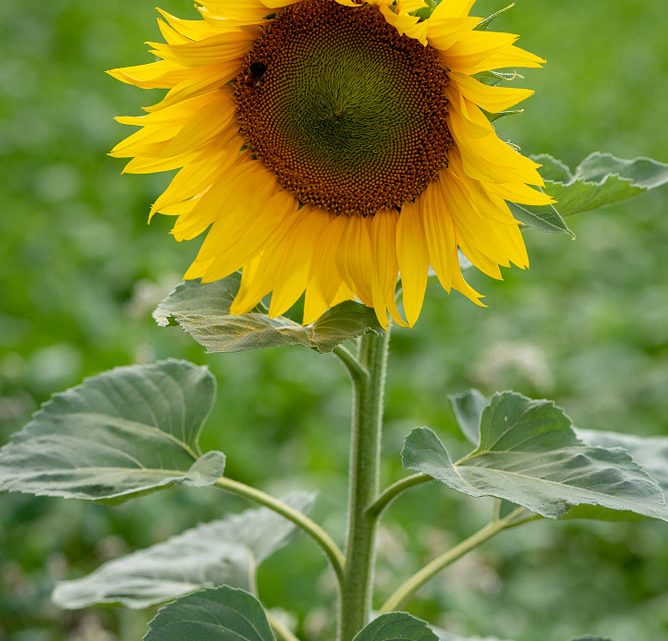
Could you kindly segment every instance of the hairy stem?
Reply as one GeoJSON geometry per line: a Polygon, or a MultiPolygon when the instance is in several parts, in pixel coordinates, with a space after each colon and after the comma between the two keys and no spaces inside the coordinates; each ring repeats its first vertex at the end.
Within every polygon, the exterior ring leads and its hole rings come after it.
{"type": "Polygon", "coordinates": [[[270,509],[289,520],[311,537],[321,548],[329,560],[336,574],[340,586],[344,577],[344,568],[345,560],[341,551],[325,530],[307,516],[276,498],[257,489],[234,480],[222,477],[216,481],[216,486],[226,491],[245,497],[270,509]]]}
{"type": "Polygon", "coordinates": [[[518,524],[518,519],[525,511],[522,507],[501,520],[496,520],[490,523],[474,534],[446,552],[433,560],[411,577],[382,605],[379,612],[384,613],[394,611],[400,606],[421,587],[444,569],[497,534],[518,524]]]}
{"type": "Polygon", "coordinates": [[[342,345],[339,345],[334,348],[332,353],[339,358],[346,368],[353,382],[358,381],[363,381],[368,375],[368,373],[358,360],[355,355],[342,345]]]}
{"type": "Polygon", "coordinates": [[[376,532],[377,516],[368,512],[368,507],[377,499],[379,488],[379,466],[385,379],[389,336],[389,332],[381,334],[368,333],[360,340],[359,353],[359,362],[366,374],[353,380],[354,396],[349,475],[349,495],[345,569],[340,602],[339,641],[350,641],[368,622],[370,616],[376,548],[376,532]]]}

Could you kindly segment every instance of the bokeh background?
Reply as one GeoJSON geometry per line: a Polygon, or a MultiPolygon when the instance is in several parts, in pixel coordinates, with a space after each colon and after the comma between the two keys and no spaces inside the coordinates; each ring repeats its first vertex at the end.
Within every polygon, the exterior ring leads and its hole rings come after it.
{"type": "MultiPolygon", "coordinates": [[[[115,83],[102,70],[151,60],[142,42],[158,37],[153,3],[142,0],[1,0],[0,5],[0,157],[0,444],[4,443],[49,395],[113,366],[173,356],[208,364],[219,380],[219,397],[205,435],[205,446],[223,449],[229,456],[229,475],[276,492],[299,486],[320,490],[315,516],[342,538],[347,454],[349,384],[336,359],[301,349],[207,356],[176,328],[158,329],[149,312],[175,283],[197,250],[197,243],[178,245],[168,235],[170,220],[159,218],[147,227],[146,212],[168,177],[120,177],[121,163],[104,155],[127,130],[111,121],[114,114],[132,114],[159,97],[115,83]]],[[[645,434],[668,434],[668,294],[665,277],[668,235],[667,190],[569,221],[578,239],[526,233],[533,264],[529,272],[508,271],[502,284],[471,274],[475,286],[488,293],[486,312],[433,286],[418,326],[414,331],[397,330],[393,338],[384,447],[386,481],[399,477],[398,453],[404,436],[414,425],[429,424],[455,445],[460,441],[446,395],[475,385],[486,392],[513,388],[528,395],[554,398],[580,426],[645,434]]],[[[668,526],[650,522],[608,524],[573,522],[534,524],[502,536],[449,570],[422,591],[412,606],[416,613],[452,631],[528,641],[562,641],[586,632],[642,641],[668,639],[668,526]]],[[[500,131],[529,153],[548,152],[573,165],[596,148],[625,157],[648,155],[668,162],[665,7],[655,0],[525,0],[500,19],[497,27],[523,34],[521,44],[549,59],[546,70],[526,73],[526,84],[538,90],[524,115],[499,122],[500,131]]],[[[149,613],[111,607],[63,613],[49,602],[54,581],[82,576],[103,562],[244,506],[242,502],[218,491],[180,488],[112,507],[17,495],[0,495],[0,640],[9,641],[127,641],[140,638],[149,613]]],[[[454,496],[436,487],[424,487],[398,502],[386,516],[377,583],[383,597],[410,571],[484,523],[490,505],[454,496]]],[[[306,538],[299,537],[260,569],[261,594],[267,606],[280,606],[297,618],[305,637],[319,641],[330,638],[333,584],[323,559],[306,538]]],[[[195,16],[189,0],[160,0],[165,9],[184,16],[195,16]]],[[[480,0],[477,14],[486,15],[506,4],[499,0],[480,0]]]]}

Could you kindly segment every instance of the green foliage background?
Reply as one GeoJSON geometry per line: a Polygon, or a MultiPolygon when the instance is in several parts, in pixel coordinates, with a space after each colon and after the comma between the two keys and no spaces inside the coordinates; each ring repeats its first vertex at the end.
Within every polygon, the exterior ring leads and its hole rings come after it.
{"type": "MultiPolygon", "coordinates": [[[[0,154],[3,160],[0,199],[0,445],[50,394],[115,365],[179,355],[208,365],[219,379],[219,400],[204,437],[206,447],[223,449],[229,456],[228,475],[277,492],[299,486],[321,489],[316,516],[342,538],[348,424],[348,381],[333,357],[297,350],[207,356],[177,329],[157,329],[149,318],[151,309],[176,281],[196,251],[196,243],[177,245],[167,234],[171,222],[163,217],[146,227],[146,211],[167,177],[119,177],[121,164],[104,155],[126,131],[111,116],[132,113],[158,97],[118,84],[102,73],[105,68],[149,61],[142,41],[157,38],[153,3],[136,0],[4,0],[0,5],[0,40],[5,45],[0,73],[0,154]]],[[[486,312],[433,286],[417,329],[394,332],[384,449],[387,480],[398,477],[401,441],[410,428],[426,423],[449,439],[459,439],[445,395],[476,385],[487,393],[512,387],[528,395],[553,397],[581,427],[647,434],[667,434],[668,345],[666,328],[665,249],[668,235],[664,192],[569,221],[578,239],[527,233],[533,265],[529,272],[509,271],[503,284],[473,275],[474,284],[488,294],[486,312]]],[[[559,641],[587,632],[637,640],[668,638],[668,528],[642,521],[634,524],[539,523],[503,536],[454,567],[421,593],[413,612],[454,631],[532,641],[559,641]]],[[[525,0],[500,20],[497,27],[523,34],[520,44],[549,58],[547,70],[526,73],[526,85],[538,90],[524,115],[499,122],[500,131],[530,153],[547,152],[574,165],[595,148],[624,157],[646,155],[668,161],[668,130],[665,126],[668,62],[664,8],[653,0],[525,0]]],[[[0,638],[9,641],[101,641],[140,638],[147,614],[110,608],[64,613],[49,603],[53,581],[83,575],[103,561],[244,505],[214,489],[179,489],[111,507],[9,494],[0,497],[0,638]]],[[[424,487],[390,509],[383,533],[378,586],[385,597],[404,574],[486,521],[489,504],[453,497],[437,487],[424,487]]],[[[266,604],[299,613],[308,638],[328,639],[334,585],[319,554],[303,536],[261,569],[261,593],[266,604]]],[[[164,0],[160,5],[178,15],[194,13],[186,0],[164,0]]],[[[484,16],[505,4],[497,0],[480,0],[477,13],[484,16]]]]}

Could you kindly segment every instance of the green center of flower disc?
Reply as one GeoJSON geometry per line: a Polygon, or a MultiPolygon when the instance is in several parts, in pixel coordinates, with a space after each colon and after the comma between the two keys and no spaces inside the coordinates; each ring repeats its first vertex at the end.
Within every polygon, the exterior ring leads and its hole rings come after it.
{"type": "Polygon", "coordinates": [[[240,131],[252,153],[273,171],[282,187],[295,195],[302,204],[308,204],[339,214],[369,216],[382,209],[396,209],[419,196],[447,164],[451,138],[446,124],[447,102],[444,93],[448,78],[434,50],[398,33],[374,6],[345,7],[332,0],[303,0],[284,9],[265,28],[244,61],[244,68],[236,80],[237,119],[240,131]]]}

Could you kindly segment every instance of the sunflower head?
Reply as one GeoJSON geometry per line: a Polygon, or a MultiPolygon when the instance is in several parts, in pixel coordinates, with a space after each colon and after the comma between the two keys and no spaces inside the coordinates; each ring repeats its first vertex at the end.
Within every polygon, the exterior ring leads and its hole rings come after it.
{"type": "Polygon", "coordinates": [[[516,35],[477,30],[482,19],[468,16],[474,0],[443,0],[426,19],[419,18],[426,6],[421,0],[243,0],[200,0],[198,20],[183,20],[162,12],[159,23],[165,42],[152,44],[157,62],[110,71],[115,78],[141,87],[168,89],[165,97],[144,116],[120,118],[121,122],[142,127],[114,149],[112,155],[131,158],[125,171],[141,173],[179,169],[150,212],[177,216],[172,234],[180,241],[207,233],[199,253],[185,277],[213,281],[241,269],[243,281],[231,311],[246,312],[271,293],[270,315],[281,315],[304,294],[304,323],[310,323],[337,303],[354,298],[374,308],[381,323],[415,324],[422,306],[430,265],[446,290],[456,289],[479,305],[481,296],[464,281],[458,261],[458,250],[484,273],[500,279],[500,266],[529,266],[518,223],[512,216],[506,201],[537,205],[552,201],[534,186],[543,185],[535,163],[498,138],[485,112],[498,113],[529,97],[532,91],[484,84],[475,75],[498,68],[541,66],[543,60],[515,46],[516,35]],[[403,316],[396,304],[395,292],[398,278],[402,278],[403,316]]]}

